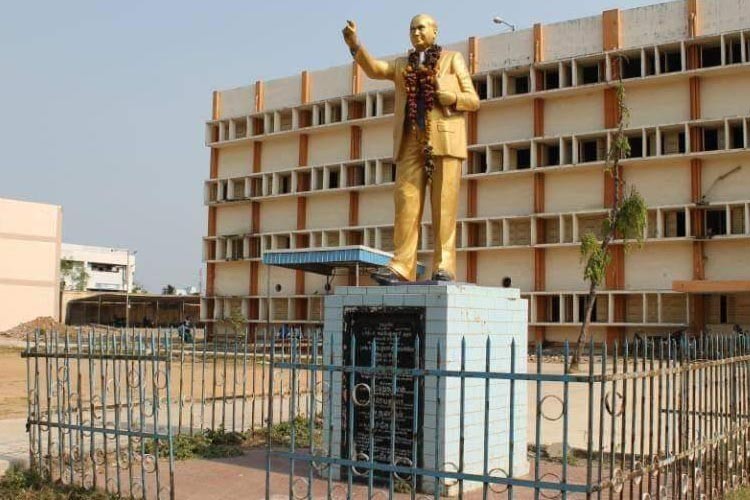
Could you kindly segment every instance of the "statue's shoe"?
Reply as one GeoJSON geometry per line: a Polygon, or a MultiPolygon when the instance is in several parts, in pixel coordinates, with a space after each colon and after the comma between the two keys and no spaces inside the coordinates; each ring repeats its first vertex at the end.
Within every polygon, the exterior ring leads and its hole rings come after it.
{"type": "Polygon", "coordinates": [[[439,270],[432,274],[432,280],[435,281],[447,282],[451,282],[455,281],[455,276],[447,270],[439,270]]]}
{"type": "Polygon", "coordinates": [[[401,277],[388,267],[379,268],[371,274],[371,278],[379,284],[379,285],[384,286],[398,284],[405,281],[401,277]]]}

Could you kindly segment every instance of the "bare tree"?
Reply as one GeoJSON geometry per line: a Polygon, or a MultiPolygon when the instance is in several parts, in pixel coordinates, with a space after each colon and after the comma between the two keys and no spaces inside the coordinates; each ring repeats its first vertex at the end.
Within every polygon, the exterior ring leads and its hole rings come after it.
{"type": "Polygon", "coordinates": [[[570,366],[575,370],[579,367],[584,345],[588,340],[592,313],[595,306],[597,292],[605,278],[607,269],[611,262],[611,246],[619,240],[629,249],[629,241],[636,240],[640,245],[643,239],[647,218],[647,209],[644,199],[633,187],[625,194],[626,185],[622,173],[621,160],[629,157],[631,152],[629,141],[625,134],[629,121],[629,111],[625,103],[625,88],[620,78],[615,86],[618,112],[618,125],[605,160],[605,173],[613,177],[613,202],[606,219],[603,224],[601,241],[595,234],[588,232],[581,238],[581,259],[585,263],[583,277],[589,284],[585,313],[570,366]]]}

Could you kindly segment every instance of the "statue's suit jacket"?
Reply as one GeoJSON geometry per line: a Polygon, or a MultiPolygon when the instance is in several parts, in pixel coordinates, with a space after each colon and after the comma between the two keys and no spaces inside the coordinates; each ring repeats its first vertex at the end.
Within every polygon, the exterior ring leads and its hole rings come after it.
{"type": "MultiPolygon", "coordinates": [[[[456,88],[443,89],[456,92],[457,102],[449,108],[457,112],[451,114],[445,113],[436,98],[436,106],[430,111],[430,141],[433,148],[433,154],[437,156],[449,156],[462,159],[467,158],[467,145],[465,117],[464,111],[476,111],[479,107],[479,100],[462,55],[458,52],[444,50],[438,62],[437,71],[438,80],[443,80],[454,74],[458,82],[456,88]]],[[[401,147],[405,126],[405,111],[407,99],[404,77],[404,70],[408,63],[408,57],[401,57],[391,61],[376,60],[364,48],[360,48],[354,58],[370,78],[393,80],[395,87],[395,108],[393,146],[393,159],[399,162],[401,155],[401,147]]]]}

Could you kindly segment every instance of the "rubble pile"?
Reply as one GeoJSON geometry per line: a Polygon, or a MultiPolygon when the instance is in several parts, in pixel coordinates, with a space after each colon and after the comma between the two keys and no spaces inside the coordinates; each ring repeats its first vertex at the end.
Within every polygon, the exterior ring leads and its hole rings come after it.
{"type": "Polygon", "coordinates": [[[50,317],[37,317],[39,318],[26,322],[20,324],[3,332],[0,332],[1,337],[25,340],[27,336],[27,334],[32,336],[37,329],[43,330],[46,332],[56,331],[60,333],[66,332],[68,327],[50,317]]]}

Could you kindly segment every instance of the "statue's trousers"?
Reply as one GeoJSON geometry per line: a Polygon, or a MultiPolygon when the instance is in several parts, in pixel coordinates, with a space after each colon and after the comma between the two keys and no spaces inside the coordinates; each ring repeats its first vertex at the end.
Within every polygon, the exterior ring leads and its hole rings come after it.
{"type": "Polygon", "coordinates": [[[411,281],[416,280],[419,227],[425,202],[426,191],[429,184],[432,209],[433,252],[432,271],[445,270],[456,276],[456,217],[461,175],[461,159],[448,156],[436,156],[432,181],[428,184],[424,164],[424,157],[419,139],[413,132],[407,131],[401,145],[401,158],[397,165],[394,197],[395,201],[394,256],[388,266],[402,277],[411,281]]]}

